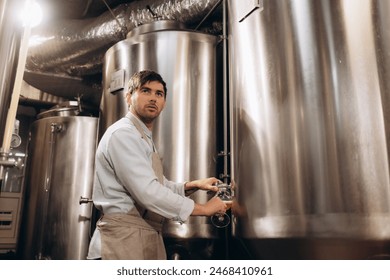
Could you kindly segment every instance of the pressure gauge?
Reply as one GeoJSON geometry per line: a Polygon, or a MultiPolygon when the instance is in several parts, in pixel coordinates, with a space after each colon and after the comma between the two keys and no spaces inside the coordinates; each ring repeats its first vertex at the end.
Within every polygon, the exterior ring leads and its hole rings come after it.
{"type": "Polygon", "coordinates": [[[20,146],[21,144],[21,137],[17,134],[13,133],[11,139],[11,148],[16,148],[20,146]]]}

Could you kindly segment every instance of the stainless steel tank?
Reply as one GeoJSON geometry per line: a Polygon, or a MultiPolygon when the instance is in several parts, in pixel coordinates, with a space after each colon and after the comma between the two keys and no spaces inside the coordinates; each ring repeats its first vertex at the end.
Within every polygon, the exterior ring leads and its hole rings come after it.
{"type": "Polygon", "coordinates": [[[66,108],[62,107],[41,114],[39,119],[33,123],[30,129],[26,178],[26,203],[22,225],[22,237],[19,243],[22,257],[26,259],[44,259],[73,260],[86,259],[91,232],[92,204],[80,204],[80,197],[91,197],[92,191],[94,164],[94,158],[97,140],[98,122],[97,117],[79,116],[76,108],[66,108]]]}
{"type": "Polygon", "coordinates": [[[390,14],[390,2],[386,0],[320,0],[242,1],[228,0],[229,55],[230,83],[231,148],[232,179],[235,186],[236,202],[233,208],[234,215],[233,234],[236,238],[247,240],[256,255],[274,258],[364,258],[374,253],[373,246],[390,240],[390,196],[389,161],[390,137],[390,34],[388,30],[390,14]]]}
{"type": "MultiPolygon", "coordinates": [[[[126,114],[128,109],[125,99],[125,95],[129,78],[134,72],[145,69],[149,69],[159,72],[168,85],[167,102],[164,110],[156,122],[153,133],[154,140],[162,159],[165,175],[168,179],[179,182],[212,176],[216,176],[217,139],[216,89],[216,51],[217,37],[210,35],[186,30],[176,22],[168,21],[157,21],[136,28],[129,33],[126,40],[119,42],[109,49],[105,55],[103,70],[103,93],[101,105],[100,130],[102,134],[108,126],[126,114]]],[[[163,233],[166,238],[214,238],[218,236],[216,229],[211,225],[209,219],[204,217],[191,217],[186,223],[182,224],[171,222],[167,223],[163,233]]],[[[209,196],[204,192],[197,192],[191,197],[196,201],[202,203],[206,202],[209,196]]]]}

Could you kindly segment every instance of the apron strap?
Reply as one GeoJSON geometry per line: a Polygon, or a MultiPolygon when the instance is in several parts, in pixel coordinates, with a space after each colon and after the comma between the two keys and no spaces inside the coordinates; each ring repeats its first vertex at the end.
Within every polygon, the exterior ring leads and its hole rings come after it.
{"type": "MultiPolygon", "coordinates": [[[[153,150],[152,157],[152,167],[158,180],[160,184],[163,184],[163,169],[161,160],[155,148],[153,141],[149,142],[148,138],[140,124],[138,119],[132,114],[128,112],[127,116],[134,125],[145,141],[151,146],[153,150]]],[[[163,224],[165,220],[165,217],[153,212],[146,209],[135,203],[137,209],[140,214],[142,218],[151,222],[156,223],[163,224]]]]}

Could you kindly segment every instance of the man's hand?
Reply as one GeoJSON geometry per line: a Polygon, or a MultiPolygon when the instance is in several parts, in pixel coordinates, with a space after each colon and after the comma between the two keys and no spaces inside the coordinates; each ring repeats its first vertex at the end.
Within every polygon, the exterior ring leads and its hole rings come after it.
{"type": "Polygon", "coordinates": [[[227,211],[227,206],[219,197],[215,196],[213,198],[206,202],[206,204],[195,204],[194,210],[193,211],[191,215],[196,216],[211,216],[217,214],[223,214],[227,211]]]}
{"type": "Polygon", "coordinates": [[[218,187],[215,185],[223,182],[214,177],[210,177],[210,178],[201,179],[188,182],[186,182],[184,187],[186,195],[187,195],[191,194],[199,189],[207,191],[211,191],[216,192],[218,191],[218,187]]]}

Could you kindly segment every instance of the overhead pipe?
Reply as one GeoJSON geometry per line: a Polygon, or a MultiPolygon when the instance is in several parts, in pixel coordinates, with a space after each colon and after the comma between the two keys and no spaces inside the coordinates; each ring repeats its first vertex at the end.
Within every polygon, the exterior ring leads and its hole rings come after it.
{"type": "Polygon", "coordinates": [[[154,21],[157,15],[161,20],[176,20],[189,26],[197,24],[220,0],[177,0],[173,1],[161,0],[145,0],[122,4],[96,18],[80,20],[60,20],[53,22],[48,26],[34,29],[30,42],[26,68],[30,72],[61,74],[72,76],[83,76],[101,73],[103,57],[108,48],[120,41],[125,39],[128,32],[137,26],[154,21]]]}

